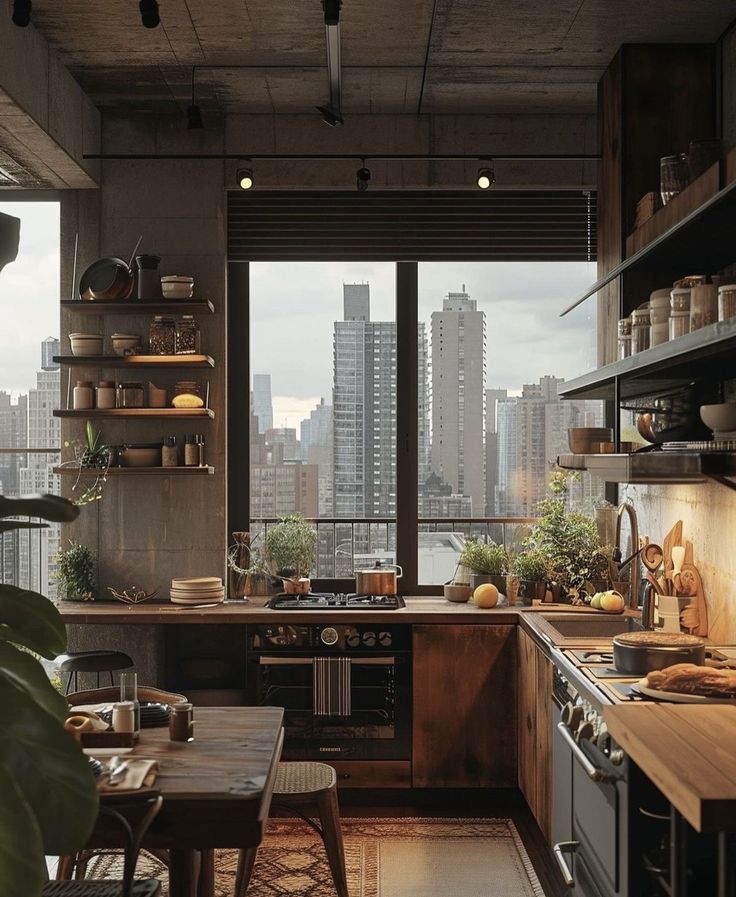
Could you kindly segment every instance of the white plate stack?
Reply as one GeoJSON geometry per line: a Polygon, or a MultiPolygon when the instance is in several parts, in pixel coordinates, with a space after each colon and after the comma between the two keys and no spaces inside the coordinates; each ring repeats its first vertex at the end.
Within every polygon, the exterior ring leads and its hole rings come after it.
{"type": "Polygon", "coordinates": [[[183,605],[218,604],[224,601],[224,587],[222,579],[218,577],[178,577],[172,579],[171,584],[170,596],[172,603],[183,605]]]}

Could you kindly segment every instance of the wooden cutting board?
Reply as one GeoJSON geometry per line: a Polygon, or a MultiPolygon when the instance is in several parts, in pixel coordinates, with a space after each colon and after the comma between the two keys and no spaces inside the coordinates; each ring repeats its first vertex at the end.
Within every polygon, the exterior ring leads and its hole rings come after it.
{"type": "Polygon", "coordinates": [[[673,565],[672,558],[672,547],[675,545],[683,545],[682,539],[683,523],[680,519],[673,527],[665,537],[663,544],[664,566],[663,578],[664,594],[671,594],[671,585],[673,565]]]}

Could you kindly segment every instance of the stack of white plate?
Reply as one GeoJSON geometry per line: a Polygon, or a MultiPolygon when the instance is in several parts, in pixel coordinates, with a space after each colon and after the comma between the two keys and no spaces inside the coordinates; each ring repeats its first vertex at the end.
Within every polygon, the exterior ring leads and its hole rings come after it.
{"type": "Polygon", "coordinates": [[[210,604],[216,604],[224,601],[224,587],[222,579],[218,577],[178,577],[171,580],[170,598],[173,603],[185,605],[210,604]]]}

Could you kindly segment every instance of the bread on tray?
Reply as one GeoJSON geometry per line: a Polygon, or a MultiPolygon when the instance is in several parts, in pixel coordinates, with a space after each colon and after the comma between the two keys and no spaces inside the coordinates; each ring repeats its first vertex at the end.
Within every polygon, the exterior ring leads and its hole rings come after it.
{"type": "Polygon", "coordinates": [[[736,669],[719,669],[687,663],[673,665],[664,669],[649,672],[645,678],[646,687],[658,690],[671,692],[709,696],[713,697],[736,698],[736,669]]]}

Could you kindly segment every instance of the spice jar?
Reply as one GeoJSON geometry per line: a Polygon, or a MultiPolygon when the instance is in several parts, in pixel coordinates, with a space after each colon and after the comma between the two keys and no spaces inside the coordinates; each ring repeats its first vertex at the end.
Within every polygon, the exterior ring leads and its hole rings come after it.
{"type": "Polygon", "coordinates": [[[116,406],[116,393],[114,381],[108,380],[100,380],[97,385],[95,393],[95,401],[97,409],[114,409],[116,406]]]}
{"type": "Polygon", "coordinates": [[[162,447],[162,467],[174,467],[178,466],[178,450],[176,440],[176,436],[167,436],[162,447]]]}
{"type": "Polygon", "coordinates": [[[669,324],[669,337],[671,341],[690,332],[690,311],[672,311],[670,315],[669,324]]]}
{"type": "Polygon", "coordinates": [[[73,409],[78,410],[88,410],[94,408],[94,396],[93,385],[91,381],[77,381],[73,390],[73,409]]]}
{"type": "Polygon", "coordinates": [[[169,317],[159,315],[154,317],[149,330],[149,352],[153,355],[175,355],[175,340],[176,328],[174,319],[169,317]]]}
{"type": "Polygon", "coordinates": [[[200,351],[200,328],[196,321],[192,315],[183,315],[179,322],[176,329],[175,354],[198,354],[200,351]]]}
{"type": "Polygon", "coordinates": [[[660,160],[660,188],[662,200],[665,205],[689,184],[688,159],[685,153],[663,156],[660,160]]]}
{"type": "Polygon", "coordinates": [[[112,728],[117,733],[135,733],[135,703],[132,701],[121,701],[113,704],[112,715],[112,728]]]}
{"type": "Polygon", "coordinates": [[[690,311],[691,291],[691,286],[685,287],[676,287],[671,290],[670,297],[671,295],[670,305],[671,311],[677,312],[690,311]]]}
{"type": "Polygon", "coordinates": [[[193,705],[187,701],[170,705],[169,728],[170,740],[181,742],[193,742],[194,732],[193,705]]]}
{"type": "Polygon", "coordinates": [[[631,316],[618,320],[618,358],[622,359],[630,356],[631,352],[632,329],[631,316]]]}
{"type": "Polygon", "coordinates": [[[634,355],[649,348],[650,344],[650,312],[648,303],[644,303],[632,312],[632,335],[631,354],[634,355]]]}
{"type": "Polygon", "coordinates": [[[117,408],[140,408],[144,407],[144,395],[143,384],[140,382],[120,382],[117,388],[117,408]]]}
{"type": "Polygon", "coordinates": [[[185,466],[199,466],[199,452],[197,440],[197,435],[185,435],[184,458],[184,462],[185,466]]]}
{"type": "Polygon", "coordinates": [[[718,318],[718,287],[714,284],[692,286],[690,296],[690,332],[694,331],[716,322],[718,318]]]}
{"type": "Polygon", "coordinates": [[[159,269],[160,257],[153,255],[136,255],[137,273],[137,294],[139,300],[154,300],[162,298],[162,294],[159,269]]]}
{"type": "Polygon", "coordinates": [[[718,320],[723,321],[736,316],[736,284],[721,285],[718,289],[718,320]]]}

